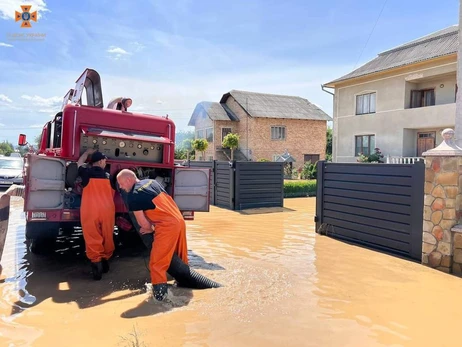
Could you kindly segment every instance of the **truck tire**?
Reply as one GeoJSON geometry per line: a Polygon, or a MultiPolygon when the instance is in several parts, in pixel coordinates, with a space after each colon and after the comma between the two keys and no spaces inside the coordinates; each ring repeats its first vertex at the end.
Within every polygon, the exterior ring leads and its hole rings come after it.
{"type": "Polygon", "coordinates": [[[51,252],[55,241],[59,234],[60,222],[26,222],[26,238],[30,244],[29,248],[32,253],[37,254],[42,254],[51,252]]]}

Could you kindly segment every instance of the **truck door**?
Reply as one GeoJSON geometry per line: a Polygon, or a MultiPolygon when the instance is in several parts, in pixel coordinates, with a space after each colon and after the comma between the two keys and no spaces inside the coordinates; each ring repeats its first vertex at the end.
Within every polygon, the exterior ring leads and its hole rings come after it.
{"type": "Polygon", "coordinates": [[[25,181],[26,185],[25,190],[25,204],[24,208],[26,211],[33,210],[43,210],[62,209],[64,204],[65,179],[66,169],[65,161],[61,159],[32,154],[27,154],[25,161],[25,181]]]}
{"type": "Polygon", "coordinates": [[[181,211],[186,211],[209,212],[210,204],[210,169],[190,168],[185,168],[175,168],[174,183],[174,191],[173,198],[181,211]]]}

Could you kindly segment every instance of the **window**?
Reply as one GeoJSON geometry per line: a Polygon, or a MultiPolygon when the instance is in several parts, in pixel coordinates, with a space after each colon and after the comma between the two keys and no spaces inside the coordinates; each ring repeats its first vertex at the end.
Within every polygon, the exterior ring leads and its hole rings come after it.
{"type": "Polygon", "coordinates": [[[204,130],[197,130],[196,133],[196,139],[200,139],[204,138],[204,130]]]}
{"type": "Polygon", "coordinates": [[[434,89],[429,89],[425,90],[412,90],[411,93],[411,108],[415,108],[422,107],[431,106],[435,105],[435,96],[434,89]]]}
{"type": "Polygon", "coordinates": [[[370,93],[366,94],[358,95],[356,97],[356,115],[368,114],[377,112],[376,111],[376,93],[370,93]]]}
{"type": "Polygon", "coordinates": [[[315,164],[320,159],[320,155],[318,154],[304,154],[304,162],[312,162],[310,163],[315,164]]]}
{"type": "Polygon", "coordinates": [[[212,141],[213,143],[213,128],[207,128],[206,131],[206,138],[207,142],[211,143],[212,141]]]}
{"type": "Polygon", "coordinates": [[[281,126],[272,126],[271,129],[271,140],[285,140],[286,136],[286,131],[285,127],[281,126]]]}
{"type": "Polygon", "coordinates": [[[375,135],[363,135],[361,136],[355,136],[355,156],[358,156],[362,154],[367,155],[374,153],[375,145],[375,135]]]}

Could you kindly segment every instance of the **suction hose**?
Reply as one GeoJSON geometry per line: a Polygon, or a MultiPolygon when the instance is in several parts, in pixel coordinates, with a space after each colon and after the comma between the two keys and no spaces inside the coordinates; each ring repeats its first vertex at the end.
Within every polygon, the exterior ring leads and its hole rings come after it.
{"type": "MultiPolygon", "coordinates": [[[[169,267],[167,273],[175,279],[179,287],[183,287],[195,289],[205,289],[221,287],[223,285],[211,280],[190,268],[190,266],[184,263],[178,255],[174,253],[169,267]]],[[[154,234],[139,234],[139,227],[132,212],[129,212],[130,216],[134,225],[147,249],[151,252],[153,240],[154,240],[154,234]]],[[[163,285],[156,285],[160,288],[154,288],[154,292],[161,292],[160,296],[162,296],[166,290],[163,285]]],[[[157,300],[157,293],[155,293],[156,297],[157,300]]]]}

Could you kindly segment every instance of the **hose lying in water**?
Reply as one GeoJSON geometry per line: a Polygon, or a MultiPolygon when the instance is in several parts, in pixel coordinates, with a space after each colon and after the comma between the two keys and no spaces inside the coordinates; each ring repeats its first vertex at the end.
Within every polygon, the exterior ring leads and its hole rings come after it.
{"type": "MultiPolygon", "coordinates": [[[[194,289],[205,289],[222,287],[222,285],[209,279],[201,274],[192,269],[189,265],[185,264],[179,256],[174,253],[169,267],[167,273],[175,279],[179,287],[182,287],[194,289]]],[[[150,254],[154,238],[154,234],[141,234],[138,232],[143,242],[148,249],[150,254]]],[[[157,300],[162,300],[157,297],[159,293],[159,298],[166,294],[166,286],[162,285],[155,285],[154,288],[155,296],[157,300]]],[[[130,215],[137,231],[139,231],[139,227],[134,216],[131,212],[130,215]]]]}

